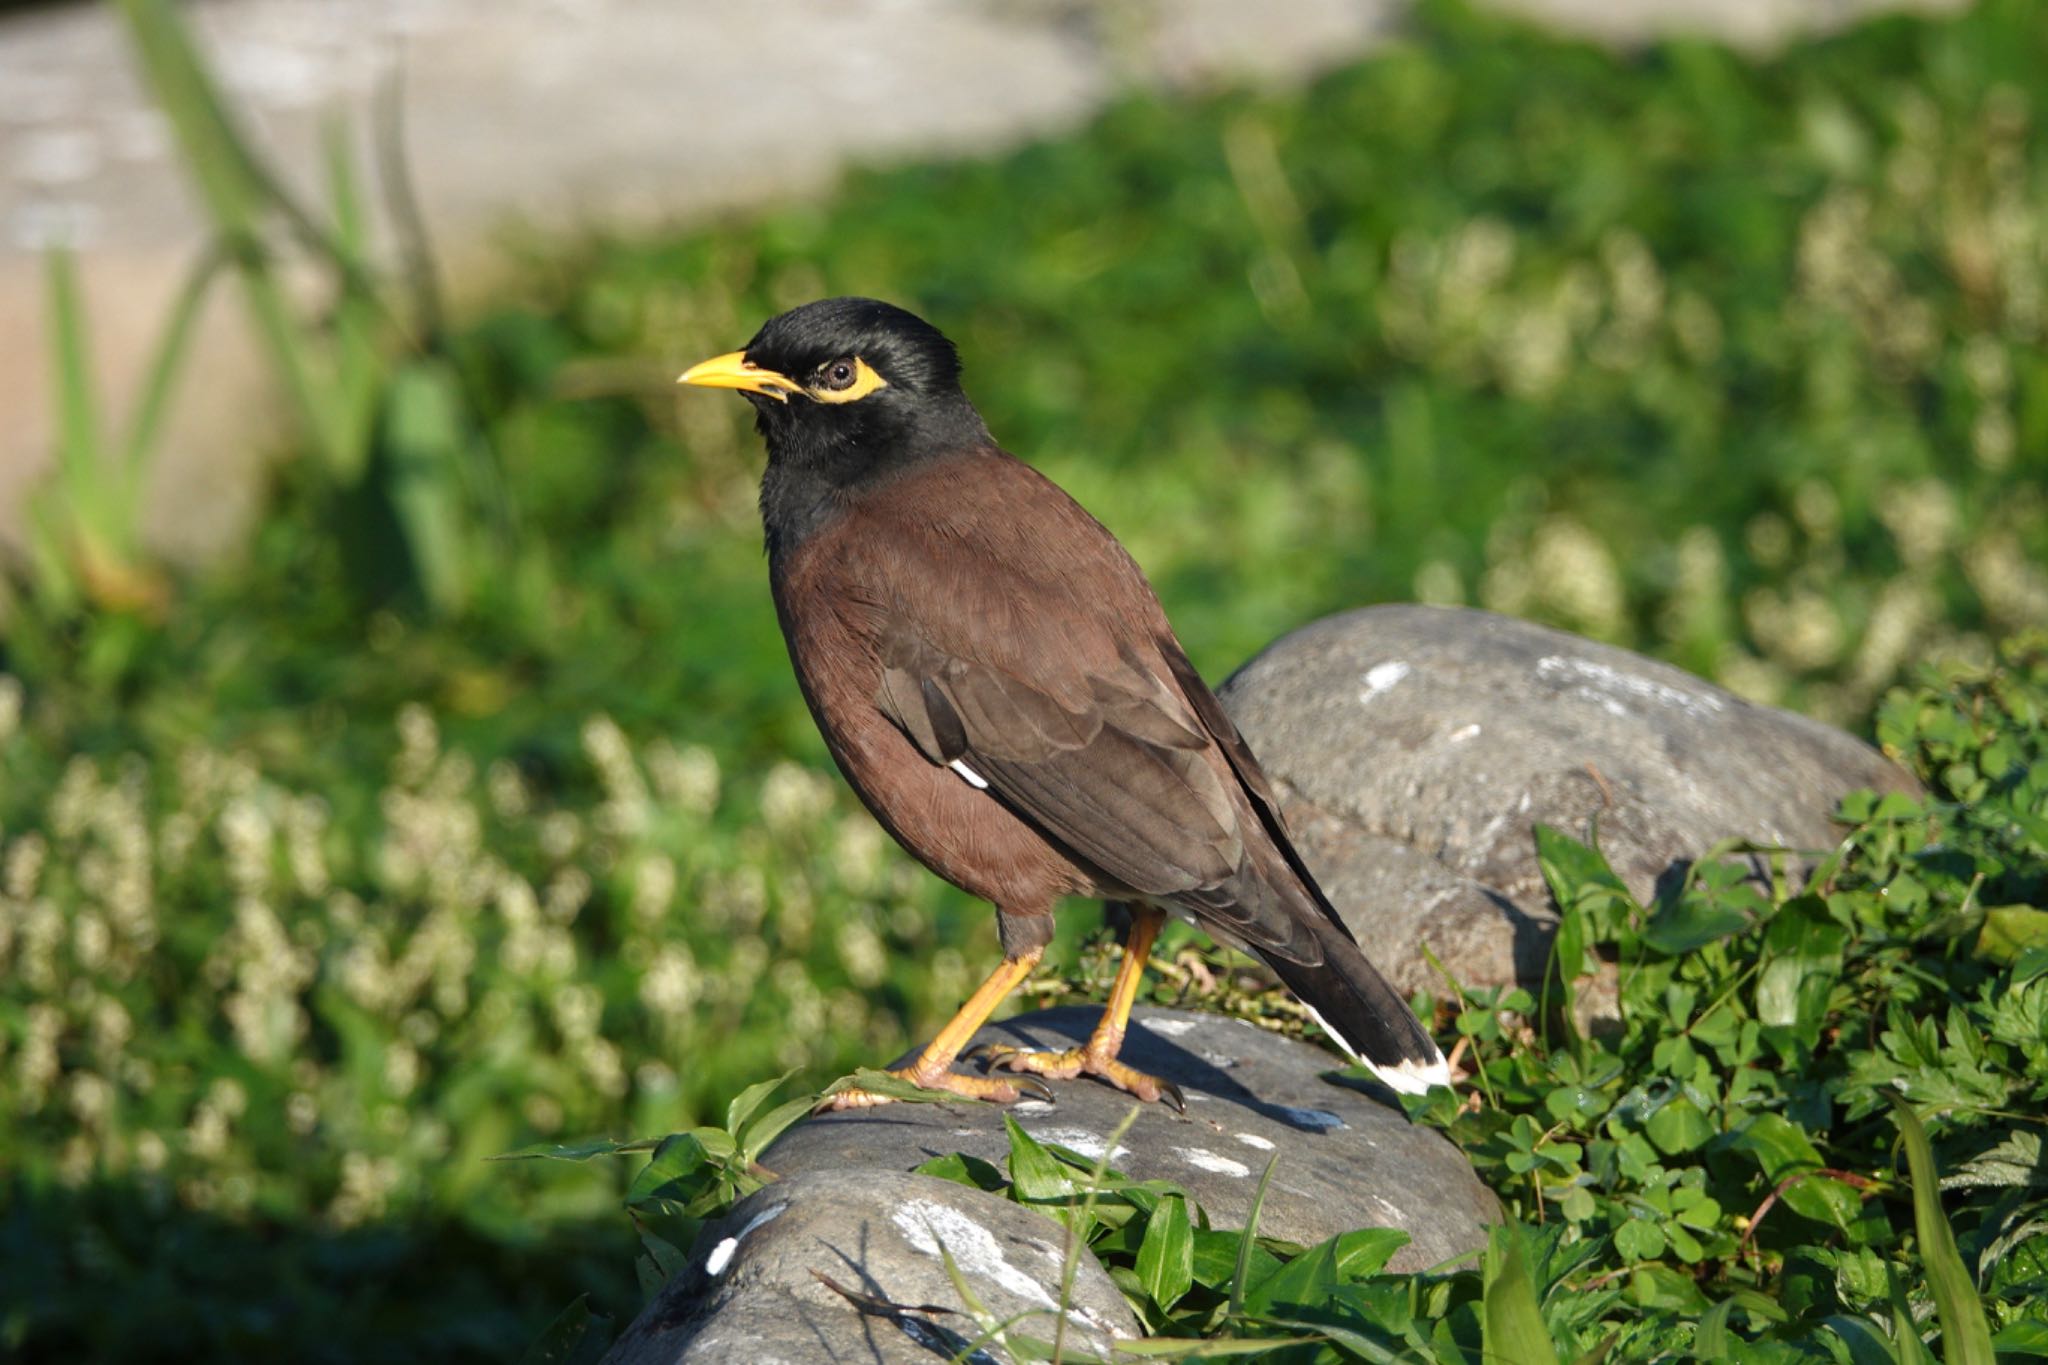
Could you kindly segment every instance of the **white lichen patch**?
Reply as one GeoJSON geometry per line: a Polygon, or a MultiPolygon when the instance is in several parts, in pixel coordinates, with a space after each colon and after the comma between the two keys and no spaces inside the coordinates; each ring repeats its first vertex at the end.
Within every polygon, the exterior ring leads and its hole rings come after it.
{"type": "Polygon", "coordinates": [[[1178,1037],[1189,1033],[1198,1027],[1198,1021],[1185,1019],[1170,1019],[1147,1018],[1136,1021],[1143,1027],[1152,1033],[1172,1037],[1178,1037]]]}
{"type": "Polygon", "coordinates": [[[1451,743],[1463,743],[1479,736],[1482,732],[1482,727],[1477,723],[1469,723],[1449,733],[1446,740],[1451,743]]]}
{"type": "Polygon", "coordinates": [[[1323,1131],[1339,1129],[1349,1126],[1338,1114],[1319,1109],[1278,1106],[1285,1120],[1297,1126],[1323,1131]]]}
{"type": "MultiPolygon", "coordinates": [[[[1091,1160],[1102,1159],[1106,1141],[1099,1136],[1086,1130],[1067,1128],[1052,1128],[1035,1131],[1032,1135],[1042,1142],[1053,1143],[1066,1147],[1091,1160]]],[[[1115,1161],[1129,1155],[1129,1149],[1119,1144],[1110,1154],[1109,1159],[1115,1161]]]]}
{"type": "Polygon", "coordinates": [[[1402,661],[1388,661],[1376,665],[1364,673],[1358,699],[1361,704],[1368,704],[1397,685],[1412,673],[1412,666],[1402,661]]]}
{"type": "Polygon", "coordinates": [[[942,1245],[966,1277],[991,1283],[1028,1302],[1057,1309],[1057,1302],[1044,1285],[1009,1260],[995,1234],[958,1209],[931,1200],[914,1199],[892,1212],[891,1219],[910,1245],[919,1252],[937,1258],[942,1245]]]}
{"type": "Polygon", "coordinates": [[[1055,1112],[1056,1107],[1053,1103],[1036,1099],[1024,1099],[1010,1105],[1010,1113],[1017,1115],[1031,1115],[1055,1112]]]}
{"type": "Polygon", "coordinates": [[[1247,1177],[1250,1173],[1249,1167],[1242,1163],[1201,1148],[1176,1148],[1176,1154],[1189,1164],[1205,1171],[1237,1177],[1247,1177]]]}
{"type": "Polygon", "coordinates": [[[1275,1143],[1268,1139],[1255,1134],[1245,1133],[1235,1134],[1237,1141],[1245,1145],[1261,1151],[1272,1151],[1275,1147],[1275,1143]]]}
{"type": "Polygon", "coordinates": [[[1631,714],[1626,702],[1648,702],[1677,709],[1702,720],[1726,709],[1721,698],[1703,690],[1689,689],[1624,672],[1611,666],[1586,659],[1546,656],[1538,661],[1535,672],[1547,683],[1570,686],[1573,693],[1619,717],[1631,714]]]}

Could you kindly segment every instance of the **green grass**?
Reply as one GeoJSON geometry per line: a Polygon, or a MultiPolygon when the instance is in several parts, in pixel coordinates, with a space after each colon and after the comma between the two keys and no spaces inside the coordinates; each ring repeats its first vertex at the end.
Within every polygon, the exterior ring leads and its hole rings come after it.
{"type": "MultiPolygon", "coordinates": [[[[628,1164],[483,1163],[532,1142],[671,1135],[711,1122],[748,1085],[795,1066],[805,1087],[892,1055],[944,1016],[996,950],[989,913],[906,863],[836,784],[791,679],[767,600],[751,499],[760,457],[742,405],[672,389],[682,364],[741,343],[768,312],[834,290],[884,294],[923,310],[964,346],[970,387],[997,432],[1093,507],[1150,569],[1195,659],[1214,678],[1290,626],[1367,600],[1475,601],[1611,638],[1869,732],[1886,689],[1927,660],[1991,661],[1993,639],[2048,620],[2048,389],[2044,10],[1996,0],[1950,22],[1886,21],[1760,66],[1693,44],[1620,59],[1433,5],[1387,53],[1298,94],[1125,102],[1075,136],[991,161],[859,174],[831,199],[684,235],[536,255],[524,286],[445,341],[510,506],[508,560],[447,617],[353,561],[366,537],[317,460],[288,462],[243,555],[219,571],[171,577],[162,612],[81,611],[17,596],[0,650],[0,1236],[0,1350],[106,1359],[195,1354],[508,1358],[582,1290],[614,1317],[637,1307],[628,1164]]],[[[1702,1050],[1664,998],[1628,1038],[1507,1056],[1508,1004],[1476,1000],[1460,1018],[1499,1074],[1481,1114],[1449,1122],[1537,1231],[1530,1277],[1558,1334],[1625,1312],[1754,1336],[1770,1314],[1713,1307],[1749,1260],[1725,1242],[1764,1168],[1730,1146],[1736,1110],[1687,1099],[1715,1134],[1674,1155],[1658,1146],[1644,1100],[1562,1117],[1546,1109],[1557,1068],[1612,1056],[1627,1088],[1676,1081],[1681,1040],[1720,1086],[1756,1061],[1702,1050]],[[1628,1268],[1590,1318],[1555,1316],[1581,1255],[1628,1268]],[[1634,1135],[1660,1173],[1614,1164],[1634,1135]]],[[[1761,1221],[1751,1286],[1798,1320],[1892,1314],[1883,1268],[1916,1266],[1875,1107],[1844,1150],[1886,1217],[1808,1227],[1797,1181],[1761,1221]]],[[[1968,898],[1985,925],[1937,951],[1911,905],[1846,927],[1841,970],[1900,971],[1981,1027],[1979,940],[2027,933],[2042,866],[2038,841],[1980,850],[2002,899],[1968,898]]],[[[1882,732],[1960,803],[1959,830],[2037,760],[2037,701],[1992,729],[1885,718],[1882,732]]],[[[1857,875],[1964,914],[1944,861],[1889,812],[1857,875]]],[[[1916,1067],[1959,1086],[2031,1084],[2033,1062],[1979,1058],[1943,1014],[1932,1040],[1885,1024],[1916,1067]]],[[[1966,1192],[1950,1208],[1988,1303],[2010,1307],[2028,1251],[2006,1248],[2007,1283],[1985,1281],[1984,1205],[1966,1192]]],[[[1670,970],[1694,969],[1823,920],[1796,901],[1670,970]]],[[[1624,914],[1588,903],[1589,944],[1660,952],[1624,914]]],[[[1562,892],[1601,885],[1584,856],[1550,845],[1562,892]]],[[[1781,980],[1766,1008],[1805,1030],[1813,1000],[1781,980]]],[[[1989,1131],[1932,1115],[1937,1161],[1989,1131]]],[[[1440,1290],[1446,1312],[1483,1292],[1478,1270],[1440,1290]]],[[[1830,994],[1827,1008],[1863,1009],[1866,974],[1830,994]]]]}

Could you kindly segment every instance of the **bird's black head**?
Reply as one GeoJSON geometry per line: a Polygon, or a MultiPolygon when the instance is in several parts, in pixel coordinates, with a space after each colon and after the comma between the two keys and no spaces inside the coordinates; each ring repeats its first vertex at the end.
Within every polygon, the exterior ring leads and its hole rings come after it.
{"type": "Polygon", "coordinates": [[[768,320],[744,349],[702,362],[682,374],[680,383],[739,390],[753,406],[770,455],[761,495],[771,552],[815,528],[850,493],[932,458],[979,449],[989,443],[987,430],[960,388],[958,352],[936,328],[901,308],[872,299],[849,297],[812,302],[768,320]]]}

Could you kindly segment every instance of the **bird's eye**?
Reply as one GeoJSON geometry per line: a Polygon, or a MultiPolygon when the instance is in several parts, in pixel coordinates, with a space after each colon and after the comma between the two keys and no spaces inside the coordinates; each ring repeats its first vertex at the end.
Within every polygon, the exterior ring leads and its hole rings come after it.
{"type": "Polygon", "coordinates": [[[841,358],[821,367],[819,374],[819,386],[828,390],[843,390],[853,383],[857,374],[856,362],[851,358],[841,358]]]}

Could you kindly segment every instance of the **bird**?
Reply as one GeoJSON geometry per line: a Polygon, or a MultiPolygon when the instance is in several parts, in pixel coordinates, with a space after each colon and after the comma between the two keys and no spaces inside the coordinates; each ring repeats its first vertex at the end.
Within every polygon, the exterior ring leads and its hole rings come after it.
{"type": "MultiPolygon", "coordinates": [[[[679,384],[736,391],[750,403],[768,455],[759,493],[771,594],[799,686],[837,768],[873,817],[929,871],[995,907],[1003,960],[899,1076],[919,1088],[1004,1103],[1055,1096],[1045,1081],[1093,1076],[1142,1100],[1185,1108],[1179,1089],[1118,1060],[1149,952],[1169,914],[1263,960],[1342,1048],[1393,1089],[1414,1094],[1450,1084],[1449,1068],[1430,1034],[1363,952],[1295,847],[1272,784],[1253,751],[1189,659],[1143,571],[1109,531],[1048,477],[999,446],[962,387],[959,351],[933,324],[886,301],[844,296],[808,303],[767,320],[745,346],[689,367],[679,384]],[[955,1070],[966,1044],[1043,957],[1061,900],[1086,896],[1130,908],[1130,931],[1103,1015],[1084,1045],[1058,1052],[985,1045],[981,1076],[955,1070]]],[[[884,1089],[851,1087],[828,1101],[839,1110],[889,1102],[884,1089]]]]}

